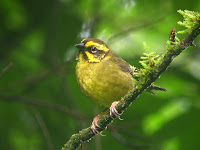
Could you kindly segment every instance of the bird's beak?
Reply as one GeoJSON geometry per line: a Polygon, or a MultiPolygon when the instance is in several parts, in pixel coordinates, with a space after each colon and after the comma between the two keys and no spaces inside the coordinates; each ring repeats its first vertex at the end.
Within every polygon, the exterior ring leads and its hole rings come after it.
{"type": "Polygon", "coordinates": [[[80,43],[75,45],[79,50],[84,51],[85,50],[85,46],[84,43],[80,43]]]}

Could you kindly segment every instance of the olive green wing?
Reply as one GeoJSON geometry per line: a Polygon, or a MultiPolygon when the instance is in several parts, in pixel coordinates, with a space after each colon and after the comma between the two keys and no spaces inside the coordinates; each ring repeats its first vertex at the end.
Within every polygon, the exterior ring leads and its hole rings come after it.
{"type": "MultiPolygon", "coordinates": [[[[111,57],[111,61],[118,65],[121,69],[122,71],[127,72],[129,72],[132,76],[133,74],[133,70],[131,69],[131,65],[129,64],[124,60],[120,57],[113,53],[113,57],[111,57]]],[[[146,91],[152,94],[156,94],[154,92],[154,90],[167,91],[167,89],[160,86],[158,86],[153,84],[147,88],[146,91]]]]}
{"type": "Polygon", "coordinates": [[[118,65],[121,69],[122,71],[127,72],[129,72],[132,76],[133,74],[133,70],[131,69],[131,65],[124,60],[120,57],[117,55],[113,53],[113,58],[112,56],[110,60],[116,64],[118,64],[118,65]]]}

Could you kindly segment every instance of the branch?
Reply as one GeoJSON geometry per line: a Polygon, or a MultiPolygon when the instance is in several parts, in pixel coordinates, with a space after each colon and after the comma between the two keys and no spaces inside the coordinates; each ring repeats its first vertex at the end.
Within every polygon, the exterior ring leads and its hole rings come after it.
{"type": "Polygon", "coordinates": [[[123,31],[120,31],[117,33],[111,36],[108,40],[108,42],[109,42],[118,37],[127,35],[128,34],[131,32],[135,31],[142,28],[148,27],[152,25],[155,25],[155,23],[158,23],[163,21],[166,17],[166,16],[163,17],[153,21],[145,22],[141,24],[133,26],[130,27],[130,28],[122,30],[123,31]]]}
{"type": "MultiPolygon", "coordinates": [[[[193,41],[200,33],[200,19],[194,21],[196,21],[195,27],[191,25],[195,23],[190,23],[191,24],[190,28],[193,28],[191,33],[183,40],[180,43],[179,41],[175,36],[175,31],[173,27],[171,32],[169,40],[167,44],[167,51],[164,56],[159,58],[156,62],[152,64],[149,59],[148,65],[139,71],[137,71],[134,75],[134,79],[136,87],[133,91],[131,91],[125,96],[122,99],[116,106],[116,108],[119,113],[123,113],[124,110],[128,107],[129,107],[132,102],[137,99],[139,95],[157,79],[161,76],[161,75],[169,66],[175,57],[177,57],[182,51],[186,49],[190,46],[194,46],[193,41]]],[[[88,141],[89,140],[96,135],[93,132],[89,126],[88,128],[84,129],[83,129],[77,133],[71,136],[70,140],[66,143],[62,149],[63,150],[74,150],[78,148],[82,142],[88,141]]],[[[99,119],[98,124],[101,127],[97,129],[99,130],[97,131],[102,131],[106,129],[106,126],[115,118],[112,118],[109,114],[109,112],[105,114],[99,119]]],[[[190,17],[195,17],[190,14],[188,15],[188,11],[183,11],[181,12],[185,13],[183,24],[187,24],[185,16],[190,17]]],[[[189,13],[193,13],[194,15],[194,12],[189,12],[189,13]]],[[[191,22],[191,19],[187,19],[190,20],[191,22]]]]}
{"type": "Polygon", "coordinates": [[[50,103],[45,102],[41,101],[31,98],[22,97],[18,96],[0,96],[0,100],[3,100],[7,102],[16,102],[23,103],[27,105],[37,106],[40,107],[49,109],[64,113],[72,117],[78,118],[83,120],[87,120],[91,119],[91,118],[87,116],[80,113],[74,111],[64,106],[56,104],[50,103]]]}
{"type": "Polygon", "coordinates": [[[13,64],[11,61],[0,73],[0,77],[2,77],[2,76],[13,64]]]}
{"type": "Polygon", "coordinates": [[[111,135],[119,142],[127,146],[128,147],[139,150],[142,149],[144,149],[144,146],[132,143],[133,142],[130,142],[120,135],[119,133],[111,131],[111,135]]]}
{"type": "Polygon", "coordinates": [[[42,130],[45,140],[49,150],[53,150],[54,149],[50,138],[49,132],[45,123],[40,114],[36,109],[32,108],[34,114],[38,122],[38,123],[40,126],[42,130]]]}

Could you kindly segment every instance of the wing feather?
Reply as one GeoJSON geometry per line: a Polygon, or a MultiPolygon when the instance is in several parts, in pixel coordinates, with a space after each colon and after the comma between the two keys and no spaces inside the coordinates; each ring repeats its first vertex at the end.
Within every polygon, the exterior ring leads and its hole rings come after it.
{"type": "Polygon", "coordinates": [[[114,56],[113,57],[112,56],[110,60],[116,64],[118,64],[118,65],[121,69],[122,71],[127,72],[128,72],[132,75],[133,74],[133,70],[131,69],[131,65],[124,60],[120,57],[117,55],[113,53],[114,56]]]}

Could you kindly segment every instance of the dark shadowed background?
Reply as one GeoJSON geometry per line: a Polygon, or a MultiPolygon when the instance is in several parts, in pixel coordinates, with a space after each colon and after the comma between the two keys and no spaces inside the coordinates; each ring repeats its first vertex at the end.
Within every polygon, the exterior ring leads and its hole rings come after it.
{"type": "MultiPolygon", "coordinates": [[[[93,117],[103,110],[103,107],[95,105],[84,96],[77,85],[75,74],[76,56],[77,49],[73,46],[80,42],[83,38],[90,37],[98,38],[106,42],[109,47],[128,62],[137,67],[142,67],[139,63],[140,57],[145,52],[143,42],[145,42],[151,51],[162,53],[166,51],[166,45],[172,26],[178,31],[184,29],[176,23],[182,20],[182,16],[176,10],[183,9],[198,11],[200,7],[200,0],[195,0],[185,1],[179,0],[153,0],[108,0],[95,1],[89,0],[36,0],[32,1],[22,0],[0,0],[0,150],[59,150],[67,141],[72,134],[76,133],[83,128],[90,126],[93,117]]],[[[199,117],[200,113],[200,38],[195,39],[196,48],[189,48],[179,56],[174,61],[168,69],[155,84],[168,88],[168,92],[157,92],[157,96],[144,92],[122,115],[123,121],[116,120],[102,133],[107,136],[103,137],[97,136],[88,143],[84,144],[84,150],[109,150],[113,149],[118,150],[144,149],[157,150],[195,150],[199,149],[200,130],[200,121],[199,117]]],[[[179,35],[177,36],[181,39],[187,35],[179,35]]]]}

